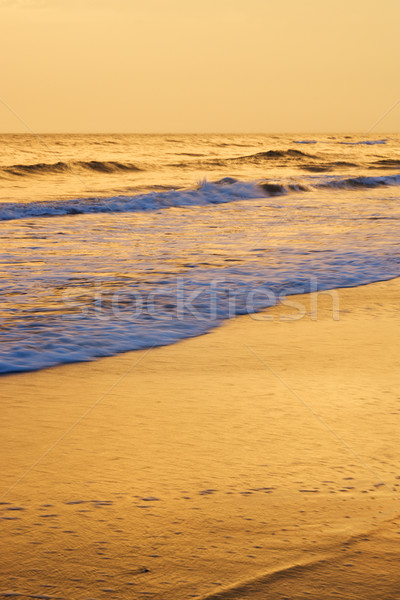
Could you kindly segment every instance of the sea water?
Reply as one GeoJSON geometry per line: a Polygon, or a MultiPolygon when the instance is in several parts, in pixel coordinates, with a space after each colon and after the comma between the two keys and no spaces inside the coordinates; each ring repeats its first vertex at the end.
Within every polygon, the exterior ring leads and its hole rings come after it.
{"type": "Polygon", "coordinates": [[[89,360],[130,350],[168,344],[203,333],[238,314],[253,314],[291,294],[364,284],[400,275],[399,224],[400,136],[326,135],[76,135],[0,135],[1,321],[0,372],[25,371],[68,362],[89,360]]]}

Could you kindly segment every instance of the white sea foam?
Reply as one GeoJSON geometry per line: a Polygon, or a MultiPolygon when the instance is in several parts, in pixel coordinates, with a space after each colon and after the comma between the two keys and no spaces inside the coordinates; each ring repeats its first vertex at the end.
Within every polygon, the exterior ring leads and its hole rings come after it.
{"type": "Polygon", "coordinates": [[[69,200],[22,203],[4,203],[0,205],[0,220],[8,220],[35,217],[46,217],[79,214],[123,212],[154,211],[174,207],[202,206],[225,203],[245,199],[253,199],[265,195],[257,184],[252,182],[242,182],[222,180],[220,184],[204,181],[197,189],[177,190],[172,190],[164,192],[153,192],[131,196],[117,196],[105,198],[82,198],[69,200]]]}
{"type": "Polygon", "coordinates": [[[351,177],[325,176],[309,178],[297,178],[279,182],[267,180],[253,181],[238,181],[229,177],[224,178],[217,182],[209,182],[205,180],[195,189],[173,190],[128,196],[118,196],[106,198],[82,198],[70,200],[39,202],[11,203],[0,203],[0,221],[29,218],[98,213],[119,213],[162,210],[174,207],[189,207],[213,205],[218,205],[243,200],[250,200],[268,196],[284,195],[289,193],[330,188],[334,189],[345,188],[351,189],[363,187],[367,188],[400,185],[400,174],[396,175],[373,177],[369,176],[351,177]]]}

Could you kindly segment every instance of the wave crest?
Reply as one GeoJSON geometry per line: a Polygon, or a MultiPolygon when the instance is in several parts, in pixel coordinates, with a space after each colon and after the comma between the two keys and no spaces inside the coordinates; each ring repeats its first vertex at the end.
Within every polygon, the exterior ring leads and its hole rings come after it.
{"type": "Polygon", "coordinates": [[[116,161],[96,161],[78,161],[66,162],[60,161],[56,163],[44,163],[22,164],[17,164],[0,167],[0,172],[7,175],[22,177],[23,176],[46,174],[56,174],[72,172],[76,172],[80,170],[92,171],[106,173],[111,173],[121,171],[138,171],[143,170],[131,163],[124,163],[116,161]]]}
{"type": "Polygon", "coordinates": [[[10,220],[37,217],[45,217],[97,213],[115,213],[151,211],[175,207],[202,206],[227,203],[243,200],[249,200],[324,189],[353,189],[400,185],[400,173],[394,176],[339,178],[322,179],[318,180],[281,183],[267,180],[255,182],[246,182],[227,177],[215,182],[204,181],[195,189],[170,190],[161,192],[152,192],[131,196],[119,196],[104,198],[80,198],[76,199],[44,202],[16,203],[5,203],[0,205],[0,220],[10,220]]]}

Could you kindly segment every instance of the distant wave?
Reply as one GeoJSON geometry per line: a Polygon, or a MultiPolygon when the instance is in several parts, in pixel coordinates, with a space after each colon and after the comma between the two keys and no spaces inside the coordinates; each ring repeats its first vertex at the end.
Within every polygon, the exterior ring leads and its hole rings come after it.
{"type": "Polygon", "coordinates": [[[231,159],[229,159],[233,161],[262,160],[266,160],[278,158],[301,158],[303,157],[310,158],[308,157],[315,158],[315,155],[309,154],[296,149],[290,149],[286,150],[272,150],[266,151],[231,159]]]}
{"type": "Polygon", "coordinates": [[[376,177],[368,176],[363,176],[334,180],[325,183],[321,183],[316,186],[318,188],[332,188],[341,189],[345,188],[349,189],[364,188],[375,188],[385,186],[400,185],[400,174],[397,175],[376,177]]]}
{"type": "Polygon", "coordinates": [[[340,144],[347,145],[375,145],[386,144],[387,139],[382,139],[380,140],[365,140],[354,142],[347,142],[343,141],[339,142],[340,144]]]}
{"type": "MultiPolygon", "coordinates": [[[[355,163],[344,161],[332,161],[334,162],[318,163],[312,163],[312,162],[303,164],[300,166],[301,170],[312,172],[325,172],[333,170],[338,168],[345,167],[345,168],[350,167],[357,168],[362,166],[355,163]]],[[[400,159],[383,159],[371,163],[367,168],[376,169],[400,169],[400,159]]]]}
{"type": "MultiPolygon", "coordinates": [[[[0,165],[0,176],[7,177],[23,177],[39,175],[60,174],[74,172],[78,173],[81,171],[101,173],[114,173],[124,171],[141,171],[144,169],[132,163],[115,161],[103,161],[93,160],[91,161],[61,161],[53,163],[43,163],[0,165]]],[[[286,150],[271,150],[243,156],[223,158],[208,158],[202,154],[186,152],[180,155],[191,157],[196,160],[185,163],[180,163],[169,165],[179,167],[192,166],[198,162],[202,165],[217,166],[227,166],[233,163],[261,163],[272,160],[286,159],[290,160],[308,158],[316,158],[315,156],[295,149],[290,149],[286,150]]]]}
{"type": "Polygon", "coordinates": [[[123,163],[116,161],[96,161],[80,161],[49,163],[19,164],[4,166],[0,166],[0,173],[18,177],[41,174],[55,174],[73,172],[84,170],[105,173],[111,173],[121,171],[139,171],[142,169],[131,163],[123,163]]]}
{"type": "Polygon", "coordinates": [[[319,156],[294,149],[290,149],[285,151],[277,150],[272,150],[242,157],[227,159],[231,162],[258,163],[256,162],[262,163],[266,161],[273,160],[287,159],[292,162],[297,161],[297,167],[303,170],[311,172],[325,172],[340,167],[356,167],[360,166],[352,162],[342,161],[324,162],[324,158],[319,156]],[[315,162],[307,159],[318,159],[322,162],[315,162]]]}
{"type": "Polygon", "coordinates": [[[314,140],[295,140],[294,143],[301,144],[315,144],[318,142],[314,140]]]}
{"type": "Polygon", "coordinates": [[[400,159],[384,159],[376,161],[371,164],[372,168],[399,168],[400,166],[400,159]]]}
{"type": "MultiPolygon", "coordinates": [[[[337,142],[340,144],[349,145],[373,145],[386,144],[387,139],[382,139],[380,140],[363,140],[354,142],[352,141],[341,141],[337,142]]],[[[294,140],[293,143],[300,144],[315,144],[318,142],[315,140],[294,140]]],[[[334,139],[336,138],[332,138],[330,139],[334,139]]]]}
{"type": "Polygon", "coordinates": [[[300,168],[305,171],[312,172],[325,172],[330,171],[339,167],[359,167],[354,163],[343,161],[333,161],[335,162],[317,163],[312,163],[302,164],[300,168]]]}
{"type": "MultiPolygon", "coordinates": [[[[203,168],[228,168],[233,165],[236,166],[247,165],[262,166],[265,164],[271,164],[274,168],[287,166],[306,171],[316,173],[321,173],[336,170],[342,167],[364,168],[370,167],[374,169],[383,168],[400,168],[400,158],[386,158],[372,162],[368,165],[363,161],[359,164],[353,161],[339,160],[334,160],[335,157],[329,156],[320,153],[314,154],[295,149],[296,148],[290,148],[285,150],[269,150],[241,156],[206,158],[206,157],[191,161],[170,164],[171,167],[184,168],[202,167],[203,168]]],[[[386,140],[367,140],[356,142],[340,142],[341,144],[356,145],[362,145],[383,144],[386,140]]],[[[312,144],[313,140],[295,141],[295,143],[312,144]]]]}
{"type": "Polygon", "coordinates": [[[16,203],[6,203],[0,204],[0,220],[10,220],[37,217],[45,217],[97,213],[115,213],[153,211],[174,207],[202,206],[227,203],[236,201],[256,199],[262,197],[279,196],[288,194],[321,189],[344,189],[375,188],[383,186],[400,185],[400,174],[390,176],[370,177],[336,178],[323,179],[311,182],[307,181],[283,183],[269,181],[247,182],[240,181],[227,177],[217,182],[209,182],[205,181],[196,189],[172,190],[129,196],[119,196],[104,198],[80,198],[76,199],[44,202],[16,203]]]}
{"type": "Polygon", "coordinates": [[[296,149],[288,149],[286,150],[270,150],[242,156],[237,156],[205,159],[205,160],[178,163],[171,164],[170,166],[177,167],[192,167],[196,164],[200,164],[201,166],[222,167],[228,167],[232,164],[262,164],[271,161],[281,161],[286,159],[289,161],[306,159],[311,158],[316,158],[316,156],[312,154],[306,153],[296,149]]]}

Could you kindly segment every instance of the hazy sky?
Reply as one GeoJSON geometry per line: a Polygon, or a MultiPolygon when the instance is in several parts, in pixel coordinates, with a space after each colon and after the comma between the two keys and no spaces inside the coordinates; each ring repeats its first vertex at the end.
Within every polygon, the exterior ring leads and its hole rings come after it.
{"type": "MultiPolygon", "coordinates": [[[[31,0],[0,0],[1,99],[36,132],[322,132],[367,131],[400,97],[398,72],[400,60],[400,0],[31,0]]],[[[0,132],[22,132],[28,130],[10,110],[0,103],[0,132]]],[[[400,109],[399,104],[374,131],[399,131],[400,109]]]]}

